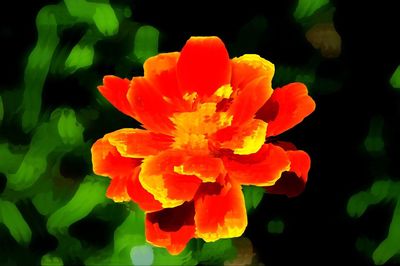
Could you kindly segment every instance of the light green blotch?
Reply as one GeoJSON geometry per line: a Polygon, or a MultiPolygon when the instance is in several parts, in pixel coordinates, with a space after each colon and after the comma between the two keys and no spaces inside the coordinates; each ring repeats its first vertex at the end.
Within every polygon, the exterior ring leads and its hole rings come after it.
{"type": "Polygon", "coordinates": [[[61,233],[61,234],[65,233],[69,226],[75,222],[85,217],[98,205],[103,203],[107,200],[105,196],[107,184],[103,182],[103,178],[95,176],[86,176],[85,178],[72,198],[68,203],[59,209],[50,216],[47,223],[47,227],[49,232],[54,235],[61,233]]]}
{"type": "Polygon", "coordinates": [[[278,219],[270,220],[267,226],[267,229],[269,233],[274,234],[281,234],[283,232],[284,228],[284,224],[282,220],[278,219]]]}
{"type": "Polygon", "coordinates": [[[84,128],[77,120],[75,112],[73,109],[65,108],[58,108],[52,113],[51,118],[53,120],[58,120],[57,125],[58,134],[61,138],[62,142],[67,145],[83,144],[83,134],[84,128]]]}
{"type": "Polygon", "coordinates": [[[295,10],[293,15],[296,20],[299,20],[308,17],[312,15],[319,9],[329,3],[329,0],[298,0],[298,3],[295,10]]]}
{"type": "Polygon", "coordinates": [[[364,142],[365,149],[372,155],[380,155],[384,153],[384,148],[383,131],[384,121],[382,117],[380,116],[376,116],[371,119],[369,131],[367,136],[364,142]]]}
{"type": "Polygon", "coordinates": [[[8,229],[13,238],[20,244],[28,244],[31,240],[32,232],[29,226],[14,203],[0,199],[0,222],[4,224],[8,229]]]}
{"type": "Polygon", "coordinates": [[[153,264],[154,258],[154,254],[152,246],[151,246],[147,244],[143,244],[145,245],[134,246],[131,250],[130,255],[132,263],[132,265],[137,266],[149,266],[153,264]]]}
{"type": "Polygon", "coordinates": [[[47,255],[42,256],[41,261],[41,266],[63,266],[64,264],[62,258],[61,258],[57,256],[53,256],[49,254],[45,254],[47,255]]]}
{"type": "Polygon", "coordinates": [[[264,195],[265,191],[263,188],[255,186],[243,186],[242,189],[244,196],[246,209],[248,212],[254,210],[258,206],[262,199],[264,195]]]}
{"type": "Polygon", "coordinates": [[[390,79],[390,83],[393,88],[396,89],[400,89],[400,64],[396,69],[392,75],[390,79]]]}
{"type": "Polygon", "coordinates": [[[72,73],[79,69],[87,68],[91,66],[93,64],[94,52],[94,48],[92,43],[86,43],[81,41],[81,42],[74,46],[65,62],[65,66],[68,72],[72,73]]]}
{"type": "Polygon", "coordinates": [[[157,29],[151,26],[141,26],[137,31],[135,36],[134,45],[134,55],[139,61],[139,62],[143,64],[146,59],[157,54],[158,54],[158,50],[159,32],[157,29]]]}

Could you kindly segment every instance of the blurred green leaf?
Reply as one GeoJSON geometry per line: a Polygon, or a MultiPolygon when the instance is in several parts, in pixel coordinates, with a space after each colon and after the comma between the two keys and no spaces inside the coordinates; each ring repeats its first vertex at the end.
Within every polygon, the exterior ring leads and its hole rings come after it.
{"type": "Polygon", "coordinates": [[[29,226],[14,203],[0,199],[0,220],[8,229],[13,238],[20,244],[28,244],[31,240],[32,232],[29,226]]]}
{"type": "Polygon", "coordinates": [[[259,204],[261,201],[263,197],[265,192],[264,188],[255,186],[242,186],[242,190],[244,195],[245,200],[246,210],[249,211],[256,209],[256,208],[259,204]]]}

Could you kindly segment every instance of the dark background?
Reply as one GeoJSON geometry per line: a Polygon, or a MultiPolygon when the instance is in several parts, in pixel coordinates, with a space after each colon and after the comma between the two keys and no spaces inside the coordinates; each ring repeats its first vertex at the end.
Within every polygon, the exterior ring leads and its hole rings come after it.
{"type": "MultiPolygon", "coordinates": [[[[259,260],[266,265],[367,265],[372,263],[370,258],[355,249],[356,237],[367,236],[379,242],[385,238],[391,220],[392,210],[390,204],[380,205],[372,208],[359,219],[353,219],[346,213],[346,205],[351,195],[367,188],[380,176],[387,176],[395,180],[400,180],[399,160],[400,156],[400,92],[390,87],[389,80],[394,70],[400,62],[398,33],[400,28],[399,15],[394,3],[379,2],[369,3],[348,1],[331,1],[336,8],[334,15],[334,24],[342,39],[342,54],[336,59],[322,59],[317,69],[317,75],[340,81],[341,87],[333,93],[316,93],[312,95],[317,105],[316,111],[300,125],[283,135],[282,139],[291,141],[309,153],[312,159],[312,165],[306,190],[301,196],[291,199],[282,196],[266,195],[257,210],[249,215],[249,225],[245,233],[252,241],[259,260]],[[362,146],[368,132],[371,119],[374,115],[382,115],[384,122],[385,157],[370,157],[362,146]],[[285,224],[284,233],[276,235],[268,233],[265,223],[274,218],[281,218],[285,224]],[[375,174],[378,167],[380,169],[379,176],[375,174]]],[[[256,52],[276,65],[287,64],[299,67],[306,65],[310,58],[319,54],[304,38],[304,29],[292,17],[297,1],[216,1],[143,1],[132,1],[132,18],[137,22],[154,26],[161,31],[160,52],[179,51],[189,37],[197,35],[217,35],[225,42],[232,57],[243,53],[256,52]],[[266,35],[261,38],[261,45],[254,51],[244,51],[238,54],[230,50],[230,44],[235,43],[240,28],[255,16],[263,16],[267,21],[266,35]]],[[[9,1],[7,11],[3,10],[1,19],[2,87],[10,88],[20,86],[29,53],[36,41],[35,15],[45,5],[59,1],[9,1]]],[[[80,107],[90,102],[88,88],[73,89],[80,86],[76,76],[68,79],[58,78],[51,80],[51,85],[58,85],[58,92],[53,92],[45,89],[43,97],[45,106],[68,104],[73,107],[80,107]]],[[[96,67],[99,75],[111,74],[112,68],[101,64],[96,67]]],[[[116,4],[130,1],[110,1],[116,4]]]]}

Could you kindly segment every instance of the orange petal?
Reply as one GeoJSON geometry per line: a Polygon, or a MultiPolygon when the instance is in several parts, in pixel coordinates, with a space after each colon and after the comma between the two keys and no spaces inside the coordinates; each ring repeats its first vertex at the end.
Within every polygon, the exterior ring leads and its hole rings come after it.
{"type": "Polygon", "coordinates": [[[155,156],[150,156],[144,159],[142,165],[142,169],[139,175],[139,179],[143,187],[154,196],[155,199],[161,202],[164,208],[169,208],[178,206],[182,204],[186,201],[192,200],[197,190],[201,183],[201,180],[197,177],[193,175],[182,175],[175,173],[175,167],[182,165],[187,158],[186,152],[175,150],[168,150],[163,152],[162,152],[155,156]]]}
{"type": "Polygon", "coordinates": [[[131,199],[138,204],[140,208],[147,212],[152,212],[157,211],[162,209],[161,203],[159,201],[155,200],[154,196],[144,189],[139,180],[139,176],[140,168],[139,166],[134,169],[132,176],[128,178],[126,182],[127,192],[131,199]]]}
{"type": "Polygon", "coordinates": [[[267,136],[275,136],[295,126],[315,110],[315,103],[309,95],[306,87],[304,84],[295,82],[287,85],[281,88],[275,89],[271,97],[257,113],[256,117],[265,121],[269,124],[267,134],[267,136]]]}
{"type": "Polygon", "coordinates": [[[286,153],[282,148],[271,144],[264,144],[258,152],[250,155],[237,155],[223,156],[224,164],[229,176],[236,181],[242,184],[248,185],[267,186],[271,186],[278,180],[283,172],[289,170],[290,166],[290,162],[286,153]]]}
{"type": "Polygon", "coordinates": [[[267,192],[274,194],[284,194],[289,197],[293,197],[298,195],[304,190],[308,177],[308,173],[310,168],[311,162],[310,158],[306,152],[299,150],[291,150],[286,152],[291,162],[290,170],[286,172],[282,173],[281,178],[272,186],[266,188],[267,192]]]}
{"type": "Polygon", "coordinates": [[[127,99],[127,93],[129,88],[130,82],[128,79],[123,79],[112,75],[108,75],[103,78],[103,85],[97,87],[101,94],[113,105],[120,111],[125,114],[134,118],[135,115],[127,99]]]}
{"type": "Polygon", "coordinates": [[[232,125],[239,125],[244,123],[253,118],[258,110],[261,108],[270,97],[273,91],[270,84],[268,82],[268,77],[263,76],[253,80],[246,85],[233,100],[227,112],[229,115],[233,115],[232,125]]]}
{"type": "Polygon", "coordinates": [[[208,96],[212,95],[215,91],[223,85],[230,83],[231,73],[231,65],[228,53],[223,42],[217,37],[191,37],[186,43],[182,50],[177,66],[178,80],[181,88],[189,93],[196,92],[199,97],[208,96]]]}
{"type": "Polygon", "coordinates": [[[170,135],[174,128],[172,123],[169,118],[174,113],[180,109],[169,101],[156,89],[143,77],[137,77],[132,80],[130,89],[128,92],[128,100],[132,107],[132,108],[136,115],[136,119],[143,124],[144,127],[154,132],[170,135]]]}
{"type": "Polygon", "coordinates": [[[215,182],[219,175],[225,175],[225,171],[223,163],[221,159],[217,158],[213,158],[209,156],[205,156],[197,155],[199,156],[194,156],[185,161],[183,164],[174,167],[174,171],[179,174],[186,175],[194,175],[200,179],[204,182],[215,182]]]}
{"type": "Polygon", "coordinates": [[[145,130],[140,129],[124,128],[105,135],[104,139],[107,138],[111,145],[115,146],[120,154],[125,157],[136,158],[143,158],[150,155],[154,155],[160,152],[160,151],[168,149],[173,142],[172,137],[166,135],[155,133],[145,130]]]}
{"type": "Polygon", "coordinates": [[[106,195],[110,198],[117,202],[126,201],[131,200],[127,193],[126,186],[127,179],[132,173],[133,169],[142,162],[136,159],[126,158],[121,156],[116,148],[110,144],[107,138],[103,138],[96,141],[93,145],[91,150],[92,156],[93,169],[94,173],[99,175],[106,176],[110,177],[112,179],[107,191],[106,195]]]}
{"type": "Polygon", "coordinates": [[[161,247],[165,247],[172,255],[176,255],[183,251],[190,239],[194,237],[194,233],[195,229],[194,224],[194,210],[193,203],[190,202],[174,208],[169,208],[156,212],[146,213],[145,231],[147,241],[155,246],[161,247]]]}
{"type": "Polygon", "coordinates": [[[229,127],[219,130],[214,136],[215,140],[219,142],[220,148],[233,150],[233,153],[236,154],[245,155],[255,153],[262,147],[265,141],[265,137],[267,129],[268,124],[261,120],[254,119],[240,127],[229,127]]]}
{"type": "Polygon", "coordinates": [[[91,149],[92,158],[93,170],[95,174],[104,176],[108,176],[112,178],[116,176],[125,176],[129,173],[131,173],[134,168],[142,162],[137,159],[126,158],[121,156],[121,155],[115,147],[111,145],[107,138],[103,138],[96,141],[93,145],[91,149]]]}
{"type": "Polygon", "coordinates": [[[221,238],[226,238],[237,237],[242,235],[247,225],[247,218],[243,194],[240,185],[237,183],[226,183],[224,187],[217,193],[212,190],[202,189],[203,193],[199,193],[199,196],[195,200],[195,211],[196,237],[202,238],[208,242],[217,240],[221,238]]]}
{"type": "Polygon", "coordinates": [[[265,77],[265,85],[271,88],[271,83],[275,70],[274,65],[270,62],[263,58],[255,54],[246,54],[240,57],[232,59],[232,73],[231,84],[234,89],[242,89],[246,87],[252,81],[261,77],[265,77]]]}
{"type": "Polygon", "coordinates": [[[162,96],[163,94],[163,99],[177,107],[182,107],[182,111],[189,110],[189,106],[186,101],[183,100],[183,95],[185,94],[181,89],[178,84],[177,75],[177,64],[180,53],[178,52],[173,52],[171,53],[162,53],[147,59],[144,64],[144,76],[147,81],[152,85],[152,87],[159,91],[162,96]]]}

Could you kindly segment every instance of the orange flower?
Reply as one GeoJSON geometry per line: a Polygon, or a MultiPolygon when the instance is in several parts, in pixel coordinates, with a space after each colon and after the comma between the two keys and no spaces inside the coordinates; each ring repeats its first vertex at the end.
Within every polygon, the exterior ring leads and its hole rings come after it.
{"type": "Polygon", "coordinates": [[[216,37],[191,37],[180,52],[160,54],[147,60],[144,64],[144,77],[135,77],[131,80],[110,76],[104,77],[104,84],[98,89],[116,108],[140,122],[145,129],[121,129],[106,135],[92,146],[93,169],[96,174],[111,177],[111,182],[106,194],[116,202],[134,200],[146,213],[146,239],[155,246],[166,247],[171,254],[180,253],[191,238],[196,237],[207,241],[240,236],[247,226],[247,218],[241,184],[274,188],[275,183],[280,186],[270,192],[296,194],[279,181],[282,174],[294,173],[301,182],[305,183],[311,160],[305,152],[287,149],[280,144],[271,143],[270,137],[275,136],[299,123],[315,109],[315,103],[307,94],[307,89],[303,84],[295,83],[273,90],[271,84],[275,65],[256,55],[245,55],[231,60],[222,41],[216,37]]]}

